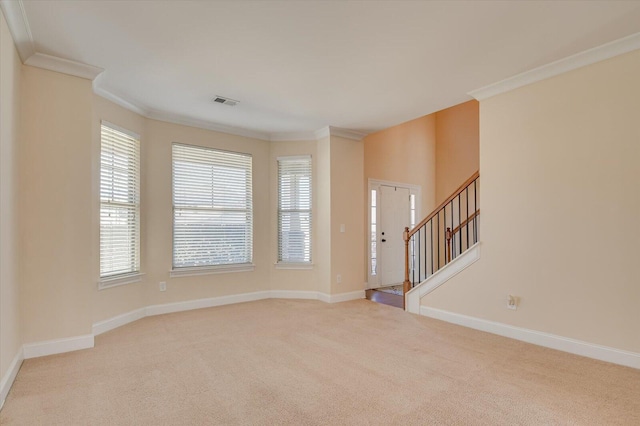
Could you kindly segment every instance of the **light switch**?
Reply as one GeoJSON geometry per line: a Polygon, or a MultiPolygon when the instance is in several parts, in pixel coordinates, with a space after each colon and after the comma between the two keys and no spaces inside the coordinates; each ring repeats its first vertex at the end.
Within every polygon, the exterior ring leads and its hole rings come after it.
{"type": "Polygon", "coordinates": [[[340,232],[343,233],[344,233],[346,228],[345,225],[346,224],[341,224],[340,227],[340,232]]]}

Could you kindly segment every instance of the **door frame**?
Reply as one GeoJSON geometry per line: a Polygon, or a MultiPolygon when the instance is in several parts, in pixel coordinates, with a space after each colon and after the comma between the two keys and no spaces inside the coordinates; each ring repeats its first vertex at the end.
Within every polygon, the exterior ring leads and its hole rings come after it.
{"type": "MultiPolygon", "coordinates": [[[[380,186],[388,186],[408,189],[410,194],[415,197],[415,212],[414,216],[417,223],[421,218],[421,204],[422,200],[421,191],[421,186],[412,184],[376,179],[368,178],[367,203],[367,226],[365,234],[365,243],[367,247],[366,254],[367,252],[367,289],[379,288],[379,274],[372,274],[372,246],[371,242],[372,214],[372,190],[376,190],[377,203],[376,212],[376,224],[380,225],[380,211],[379,200],[380,186]]],[[[376,247],[380,246],[380,231],[376,228],[376,247]]],[[[410,227],[415,224],[408,224],[410,227]]]]}

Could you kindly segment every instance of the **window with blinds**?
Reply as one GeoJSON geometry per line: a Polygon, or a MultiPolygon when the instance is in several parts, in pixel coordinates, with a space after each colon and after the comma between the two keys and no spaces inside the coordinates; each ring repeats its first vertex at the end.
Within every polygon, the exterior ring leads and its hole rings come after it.
{"type": "Polygon", "coordinates": [[[218,150],[174,143],[172,148],[173,160],[173,269],[182,268],[245,264],[252,263],[253,224],[252,203],[252,155],[218,150]]]}
{"type": "Polygon", "coordinates": [[[312,188],[311,169],[311,156],[302,156],[300,157],[282,157],[278,159],[278,261],[284,263],[311,263],[312,188]]]}
{"type": "Polygon", "coordinates": [[[100,186],[100,278],[109,278],[140,272],[140,144],[138,136],[103,121],[101,127],[100,186]]]}

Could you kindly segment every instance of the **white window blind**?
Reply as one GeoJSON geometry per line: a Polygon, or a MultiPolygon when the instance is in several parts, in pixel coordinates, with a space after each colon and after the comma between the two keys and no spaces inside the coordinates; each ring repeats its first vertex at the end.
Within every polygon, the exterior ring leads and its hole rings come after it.
{"type": "Polygon", "coordinates": [[[104,121],[101,126],[100,201],[100,277],[104,278],[139,272],[140,268],[140,144],[137,136],[122,131],[104,121]]]}
{"type": "Polygon", "coordinates": [[[311,262],[312,189],[311,175],[312,171],[310,155],[302,157],[283,157],[278,159],[278,262],[293,263],[311,262]]]}
{"type": "Polygon", "coordinates": [[[174,215],[173,238],[173,269],[182,268],[223,265],[246,264],[252,262],[253,223],[252,204],[252,159],[251,155],[173,143],[173,211],[174,215]]]}

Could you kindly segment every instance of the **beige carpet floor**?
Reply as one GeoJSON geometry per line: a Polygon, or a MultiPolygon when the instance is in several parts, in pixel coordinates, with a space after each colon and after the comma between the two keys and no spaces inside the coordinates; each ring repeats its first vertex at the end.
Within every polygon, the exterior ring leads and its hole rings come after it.
{"type": "Polygon", "coordinates": [[[334,304],[295,300],[268,300],[146,318],[96,337],[96,348],[25,361],[0,415],[2,425],[277,425],[349,425],[372,424],[423,425],[640,425],[640,371],[584,358],[406,313],[398,309],[363,300],[334,304]]]}

